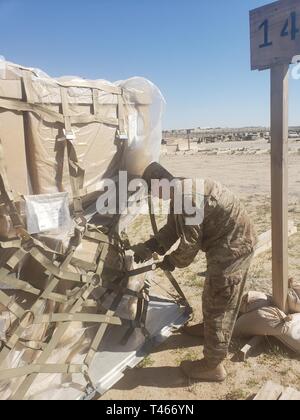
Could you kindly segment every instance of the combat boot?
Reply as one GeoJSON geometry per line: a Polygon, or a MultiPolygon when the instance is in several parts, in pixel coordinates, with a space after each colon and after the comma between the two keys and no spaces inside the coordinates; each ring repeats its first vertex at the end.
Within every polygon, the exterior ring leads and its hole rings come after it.
{"type": "Polygon", "coordinates": [[[188,378],[200,381],[207,382],[223,382],[227,377],[227,373],[222,362],[216,366],[212,367],[206,360],[207,359],[203,359],[199,361],[186,361],[182,362],[180,367],[184,373],[188,378]]]}

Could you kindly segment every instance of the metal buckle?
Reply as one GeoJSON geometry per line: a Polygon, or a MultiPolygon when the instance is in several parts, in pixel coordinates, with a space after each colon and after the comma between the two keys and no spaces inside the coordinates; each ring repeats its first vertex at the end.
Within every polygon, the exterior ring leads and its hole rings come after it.
{"type": "Polygon", "coordinates": [[[126,131],[121,132],[120,130],[117,130],[116,137],[121,141],[128,141],[128,136],[126,131]]]}
{"type": "Polygon", "coordinates": [[[68,131],[65,129],[63,129],[65,139],[69,141],[74,141],[76,138],[75,134],[73,130],[69,131],[68,131]]]}
{"type": "Polygon", "coordinates": [[[65,129],[63,129],[63,135],[64,133],[63,137],[57,139],[57,141],[63,142],[64,141],[68,141],[72,142],[76,140],[76,138],[75,134],[73,130],[69,131],[68,131],[65,129]]]}

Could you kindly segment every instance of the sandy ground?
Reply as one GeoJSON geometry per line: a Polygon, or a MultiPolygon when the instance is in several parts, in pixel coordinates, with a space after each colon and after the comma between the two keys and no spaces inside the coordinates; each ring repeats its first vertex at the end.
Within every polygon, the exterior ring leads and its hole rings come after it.
{"type": "MultiPolygon", "coordinates": [[[[215,400],[224,399],[245,399],[256,393],[265,382],[270,379],[285,386],[292,386],[300,390],[300,358],[289,352],[274,340],[266,340],[261,353],[250,358],[245,364],[229,361],[243,343],[236,340],[232,343],[229,359],[226,363],[229,374],[228,379],[222,384],[193,383],[188,381],[182,374],[179,368],[181,361],[188,359],[194,360],[201,357],[203,347],[200,339],[190,338],[178,332],[152,354],[137,368],[127,371],[124,378],[102,398],[111,400],[120,399],[132,399],[136,400],[153,399],[165,400],[178,399],[211,399],[215,400]]],[[[266,232],[270,227],[270,155],[209,156],[198,153],[190,156],[171,155],[162,157],[162,162],[173,174],[188,177],[208,177],[221,181],[239,195],[245,203],[256,224],[258,233],[266,232]]],[[[195,310],[195,320],[201,320],[201,301],[204,279],[200,274],[206,271],[206,263],[203,255],[199,255],[194,264],[185,270],[178,270],[175,274],[195,310]]],[[[267,252],[253,262],[249,276],[248,287],[253,290],[271,292],[271,253],[267,252]]],[[[300,156],[292,155],[289,164],[290,178],[289,201],[289,217],[296,222],[300,230],[300,156]]],[[[289,264],[291,276],[299,278],[300,272],[299,254],[300,250],[300,232],[290,239],[289,248],[290,259],[289,264]]],[[[149,222],[145,216],[136,221],[132,228],[131,234],[137,242],[148,238],[151,233],[149,222]]],[[[159,274],[156,280],[163,281],[159,274]]],[[[226,148],[231,146],[227,143],[226,148]]]]}

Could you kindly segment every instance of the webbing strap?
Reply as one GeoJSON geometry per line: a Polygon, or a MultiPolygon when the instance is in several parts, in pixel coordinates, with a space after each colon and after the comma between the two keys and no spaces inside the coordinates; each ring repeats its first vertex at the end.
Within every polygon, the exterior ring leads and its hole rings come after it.
{"type": "Polygon", "coordinates": [[[74,364],[31,364],[22,367],[11,369],[5,369],[0,371],[0,380],[6,380],[27,375],[46,373],[50,374],[57,373],[63,374],[76,373],[83,373],[83,366],[74,364]]]}
{"type": "MultiPolygon", "coordinates": [[[[37,360],[36,364],[45,364],[50,356],[52,352],[57,346],[62,337],[67,330],[70,324],[68,322],[59,324],[52,337],[50,341],[41,355],[37,360]]],[[[38,373],[33,373],[28,375],[23,382],[11,399],[14,400],[19,400],[23,399],[33,382],[37,378],[38,373]]],[[[94,288],[94,286],[92,285],[87,287],[83,287],[82,294],[81,298],[77,300],[75,304],[70,308],[65,309],[71,314],[75,313],[82,309],[84,302],[89,296],[94,288]]]]}
{"type": "Polygon", "coordinates": [[[13,225],[16,230],[22,228],[23,228],[23,222],[16,208],[14,201],[14,196],[12,191],[10,188],[5,167],[3,146],[0,140],[0,184],[1,200],[6,204],[9,209],[9,215],[11,219],[13,225]]]}
{"type": "MultiPolygon", "coordinates": [[[[19,280],[14,273],[7,269],[2,267],[0,270],[0,284],[6,285],[11,289],[20,290],[33,295],[38,296],[42,294],[43,290],[34,287],[29,283],[25,281],[19,280]]],[[[49,293],[49,299],[55,302],[60,303],[68,303],[68,298],[64,295],[57,293],[49,293]]]]}
{"type": "Polygon", "coordinates": [[[120,318],[111,316],[93,314],[83,313],[70,314],[66,313],[52,313],[50,314],[37,316],[33,321],[33,324],[43,324],[63,322],[77,322],[96,323],[100,323],[116,325],[122,325],[122,322],[120,318]]]}
{"type": "Polygon", "coordinates": [[[118,127],[118,133],[117,133],[119,140],[125,141],[123,140],[128,140],[128,136],[127,132],[125,128],[125,115],[124,102],[123,95],[119,95],[118,98],[118,122],[119,120],[118,127]]]}
{"type": "Polygon", "coordinates": [[[20,337],[19,341],[22,346],[28,349],[35,350],[39,351],[44,349],[46,347],[46,343],[43,341],[26,340],[21,338],[20,337]]]}
{"type": "Polygon", "coordinates": [[[110,85],[100,81],[89,81],[83,80],[62,82],[56,80],[56,82],[59,86],[67,88],[73,87],[86,88],[99,90],[104,92],[109,93],[116,95],[120,95],[122,94],[122,90],[119,86],[110,85]]]}
{"type": "MultiPolygon", "coordinates": [[[[109,245],[113,245],[113,242],[109,240],[109,238],[103,233],[99,231],[92,231],[89,229],[88,230],[84,233],[84,237],[93,240],[98,241],[103,243],[107,243],[109,245]]],[[[88,227],[89,228],[89,225],[88,227]]]]}
{"type": "MultiPolygon", "coordinates": [[[[50,276],[48,285],[40,297],[33,305],[30,309],[31,315],[36,316],[41,306],[44,302],[50,295],[59,283],[59,279],[50,276]]],[[[17,343],[19,339],[23,333],[26,327],[20,324],[16,329],[6,344],[6,347],[3,348],[0,353],[0,368],[3,363],[8,355],[10,351],[17,343]]],[[[74,249],[68,254],[67,254],[64,260],[61,265],[62,269],[66,268],[70,262],[75,249],[74,249]]],[[[20,318],[24,315],[24,310],[22,316],[15,315],[20,318]]],[[[5,294],[3,295],[8,298],[5,294]]]]}
{"type": "Polygon", "coordinates": [[[44,267],[46,271],[55,277],[60,280],[69,281],[80,283],[85,283],[88,281],[87,277],[78,273],[74,273],[69,271],[62,270],[62,266],[57,266],[38,249],[36,248],[32,248],[29,253],[42,267],[44,267]]]}
{"type": "Polygon", "coordinates": [[[17,303],[12,301],[4,292],[0,290],[0,303],[4,306],[14,315],[18,318],[21,319],[25,312],[22,307],[17,304],[17,303]]]}
{"type": "MultiPolygon", "coordinates": [[[[164,273],[167,278],[170,282],[178,294],[182,299],[185,304],[187,305],[190,310],[192,310],[184,293],[175,278],[171,272],[165,271],[164,272],[164,273]]],[[[153,204],[151,196],[149,194],[148,201],[150,219],[154,235],[158,235],[158,229],[153,208],[153,204]]]]}
{"type": "MultiPolygon", "coordinates": [[[[46,122],[51,123],[58,123],[64,125],[65,121],[63,115],[51,109],[45,105],[36,104],[32,104],[12,99],[6,99],[0,98],[0,108],[12,111],[21,112],[31,112],[36,114],[46,122]]],[[[83,124],[87,124],[98,123],[115,127],[119,127],[119,120],[116,118],[108,118],[102,117],[98,115],[87,114],[77,115],[70,115],[69,117],[72,125],[83,124]]]]}
{"type": "Polygon", "coordinates": [[[23,85],[25,92],[27,102],[30,103],[34,104],[35,102],[34,97],[34,93],[32,79],[32,74],[30,71],[24,70],[22,72],[22,76],[23,85]]]}
{"type": "Polygon", "coordinates": [[[126,345],[128,341],[134,332],[138,327],[147,339],[150,337],[150,333],[148,331],[146,327],[146,320],[148,312],[149,300],[149,286],[145,281],[144,287],[140,293],[137,304],[137,309],[136,313],[135,320],[130,322],[130,326],[121,340],[121,345],[126,345]]]}
{"type": "Polygon", "coordinates": [[[29,252],[21,248],[17,250],[16,250],[14,254],[5,262],[5,266],[6,265],[13,270],[16,268],[16,267],[24,258],[28,253],[29,252]]]}
{"type": "Polygon", "coordinates": [[[99,113],[99,109],[98,94],[98,90],[94,89],[92,89],[93,101],[93,108],[94,114],[96,117],[99,113]]]}
{"type": "Polygon", "coordinates": [[[145,284],[144,291],[143,308],[140,320],[140,326],[141,330],[146,338],[148,339],[150,338],[150,334],[147,328],[146,327],[146,323],[148,311],[149,304],[150,298],[149,300],[150,287],[146,282],[145,284]]]}
{"type": "MultiPolygon", "coordinates": [[[[67,90],[65,88],[61,88],[62,110],[64,119],[65,129],[65,138],[67,149],[69,174],[73,197],[74,214],[75,218],[81,218],[83,222],[83,210],[81,195],[81,191],[84,185],[84,179],[85,171],[80,165],[78,160],[76,151],[74,146],[73,141],[75,141],[75,136],[72,127],[70,116],[69,106],[67,94],[67,90]]],[[[86,225],[86,220],[84,222],[86,225]]]]}
{"type": "MultiPolygon", "coordinates": [[[[89,350],[85,359],[85,364],[89,367],[98,349],[100,343],[107,329],[109,324],[101,324],[96,334],[89,350]]],[[[111,309],[107,311],[106,316],[109,317],[113,317],[123,297],[122,293],[119,293],[115,298],[112,304],[111,309]]],[[[123,285],[127,284],[128,280],[126,277],[124,280],[123,278],[122,285],[123,285]]]]}
{"type": "MultiPolygon", "coordinates": [[[[107,329],[108,325],[107,323],[105,324],[101,324],[93,340],[84,362],[86,366],[90,366],[90,362],[91,363],[99,345],[107,329]]],[[[104,267],[104,263],[108,253],[109,248],[108,244],[103,244],[102,250],[100,254],[98,265],[96,272],[96,273],[99,277],[101,279],[104,267]]],[[[110,318],[114,315],[115,311],[110,310],[104,315],[108,318],[110,318]]],[[[89,377],[87,377],[88,383],[90,382],[89,377]]]]}

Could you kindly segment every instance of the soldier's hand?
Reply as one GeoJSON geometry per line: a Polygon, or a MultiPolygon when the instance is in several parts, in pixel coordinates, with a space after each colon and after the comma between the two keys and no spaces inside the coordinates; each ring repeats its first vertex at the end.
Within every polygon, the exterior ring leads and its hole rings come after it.
{"type": "Polygon", "coordinates": [[[140,244],[133,246],[132,249],[134,253],[134,259],[135,263],[140,264],[138,263],[143,263],[152,259],[152,252],[144,243],[140,243],[140,244]]]}
{"type": "Polygon", "coordinates": [[[173,272],[175,269],[176,268],[172,261],[170,256],[166,256],[162,262],[162,263],[159,264],[159,267],[164,271],[173,272]]]}

